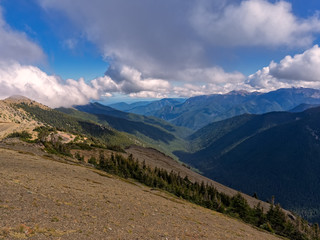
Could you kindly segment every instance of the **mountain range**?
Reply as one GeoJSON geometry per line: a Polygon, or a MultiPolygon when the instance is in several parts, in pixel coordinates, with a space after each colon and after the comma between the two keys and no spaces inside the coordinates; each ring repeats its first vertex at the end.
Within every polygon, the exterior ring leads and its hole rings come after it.
{"type": "MultiPolygon", "coordinates": [[[[167,121],[177,126],[186,127],[193,130],[197,130],[213,122],[229,118],[246,113],[257,114],[261,114],[273,111],[288,111],[296,107],[301,104],[320,104],[320,90],[304,88],[290,88],[288,89],[281,89],[266,93],[239,91],[235,91],[225,94],[216,94],[192,97],[182,102],[177,102],[173,100],[162,100],[153,102],[143,106],[138,107],[137,113],[144,115],[153,116],[167,121]]],[[[131,109],[123,111],[135,111],[131,109]]]]}
{"type": "Polygon", "coordinates": [[[166,106],[172,107],[180,104],[184,102],[186,99],[182,98],[165,98],[160,100],[154,101],[144,101],[136,102],[129,104],[122,102],[109,105],[111,107],[122,111],[139,114],[149,116],[153,116],[154,113],[159,110],[166,106]]]}

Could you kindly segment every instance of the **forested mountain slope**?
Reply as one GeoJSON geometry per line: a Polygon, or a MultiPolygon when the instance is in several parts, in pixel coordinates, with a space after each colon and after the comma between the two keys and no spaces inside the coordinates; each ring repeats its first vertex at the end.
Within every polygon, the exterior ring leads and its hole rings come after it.
{"type": "Polygon", "coordinates": [[[284,208],[292,210],[313,221],[320,221],[320,209],[319,205],[320,193],[320,159],[320,108],[313,108],[300,113],[276,112],[260,115],[243,115],[209,125],[190,136],[191,143],[195,144],[194,153],[176,152],[180,159],[202,171],[204,175],[226,185],[249,194],[256,192],[261,199],[270,201],[273,195],[284,208]]]}

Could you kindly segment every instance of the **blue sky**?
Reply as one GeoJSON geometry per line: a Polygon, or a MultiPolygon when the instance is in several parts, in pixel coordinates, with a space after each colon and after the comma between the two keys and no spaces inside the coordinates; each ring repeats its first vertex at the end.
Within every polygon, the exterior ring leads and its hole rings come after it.
{"type": "Polygon", "coordinates": [[[70,49],[66,45],[65,40],[77,33],[70,32],[71,26],[64,26],[64,24],[69,24],[67,19],[62,15],[58,13],[54,13],[56,17],[46,13],[37,2],[28,0],[20,0],[16,1],[8,0],[4,0],[1,4],[4,10],[4,17],[7,23],[14,29],[27,33],[30,38],[41,46],[47,56],[46,62],[37,64],[41,66],[47,73],[60,75],[63,79],[72,78],[76,79],[83,77],[88,80],[95,78],[104,74],[108,66],[108,64],[101,56],[95,45],[84,39],[77,39],[78,43],[78,47],[74,50],[70,49]]]}
{"type": "Polygon", "coordinates": [[[129,101],[168,97],[189,97],[202,94],[223,93],[234,90],[269,91],[284,87],[305,87],[320,88],[320,51],[318,47],[320,30],[320,21],[319,16],[320,2],[315,0],[303,1],[299,0],[287,1],[249,0],[240,1],[228,0],[211,1],[207,0],[171,0],[157,1],[139,0],[135,1],[123,0],[88,0],[0,0],[0,39],[0,52],[4,52],[0,58],[0,97],[15,94],[22,94],[55,107],[64,105],[83,104],[91,100],[100,100],[107,103],[123,100],[129,101]]]}

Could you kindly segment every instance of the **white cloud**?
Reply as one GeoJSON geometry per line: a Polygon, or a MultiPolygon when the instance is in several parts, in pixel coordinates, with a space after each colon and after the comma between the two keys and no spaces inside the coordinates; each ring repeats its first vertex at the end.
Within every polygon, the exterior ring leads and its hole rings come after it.
{"type": "Polygon", "coordinates": [[[129,96],[135,98],[159,98],[159,99],[163,98],[167,98],[168,96],[168,95],[160,93],[161,92],[149,91],[140,91],[142,92],[134,93],[130,93],[129,96]]]}
{"type": "Polygon", "coordinates": [[[294,57],[288,56],[281,60],[279,64],[271,64],[270,69],[270,74],[275,77],[279,79],[285,79],[291,81],[297,80],[298,81],[319,82],[320,80],[320,49],[318,45],[316,45],[310,49],[306,50],[304,53],[295,55],[294,57]]]}
{"type": "Polygon", "coordinates": [[[320,88],[320,49],[318,45],[317,45],[307,50],[301,54],[297,54],[293,57],[287,56],[283,59],[279,63],[271,62],[269,66],[262,69],[253,74],[248,77],[247,83],[256,89],[265,91],[274,90],[279,88],[290,87],[301,87],[316,88],[320,88]]]}
{"type": "Polygon", "coordinates": [[[112,59],[113,63],[131,67],[139,70],[147,78],[166,78],[178,68],[186,68],[189,64],[196,65],[203,61],[203,47],[197,42],[194,30],[188,21],[189,13],[192,8],[193,3],[188,1],[174,0],[153,1],[145,0],[134,1],[120,0],[108,0],[104,1],[98,0],[78,0],[76,5],[73,0],[38,0],[42,7],[48,12],[53,9],[64,13],[71,21],[74,25],[74,29],[78,29],[80,36],[84,36],[90,41],[97,45],[100,50],[102,55],[107,59],[112,59]]]}
{"type": "Polygon", "coordinates": [[[135,69],[127,66],[123,66],[119,72],[119,74],[120,78],[116,79],[115,79],[118,83],[123,93],[136,93],[144,91],[148,91],[161,92],[167,91],[170,87],[170,83],[167,81],[162,79],[142,78],[142,73],[135,69]]]}
{"type": "Polygon", "coordinates": [[[173,88],[173,92],[176,96],[183,97],[189,97],[201,95],[220,94],[224,94],[234,90],[238,91],[242,90],[251,91],[255,91],[256,89],[249,85],[243,82],[240,82],[236,84],[229,83],[225,83],[221,85],[213,84],[207,83],[209,84],[199,85],[185,84],[181,86],[177,86],[173,88]]]}
{"type": "Polygon", "coordinates": [[[111,97],[113,93],[123,93],[130,94],[134,97],[150,97],[161,98],[167,96],[166,93],[170,93],[170,84],[166,81],[159,79],[142,79],[141,74],[136,70],[126,67],[121,70],[121,76],[128,77],[116,82],[108,76],[101,77],[94,79],[88,84],[81,77],[79,80],[69,79],[65,81],[56,76],[50,76],[37,67],[28,65],[22,65],[18,63],[8,63],[0,62],[0,99],[15,95],[22,95],[42,103],[51,107],[61,107],[59,106],[69,107],[73,105],[79,105],[86,104],[92,99],[97,100],[103,97],[111,97]]]}
{"type": "Polygon", "coordinates": [[[238,72],[229,73],[224,71],[221,67],[211,67],[209,68],[191,68],[183,70],[178,72],[176,77],[188,82],[194,82],[222,84],[229,83],[236,83],[245,81],[245,77],[242,73],[238,72]]]}
{"type": "Polygon", "coordinates": [[[38,68],[33,66],[23,65],[16,63],[10,65],[2,63],[0,66],[0,98],[5,98],[14,95],[22,95],[30,98],[52,107],[66,106],[67,107],[77,104],[84,104],[88,103],[89,99],[100,99],[100,94],[99,90],[85,83],[83,79],[77,81],[70,79],[64,82],[59,78],[55,76],[49,76],[38,68]]]}
{"type": "Polygon", "coordinates": [[[0,5],[0,60],[7,61],[17,61],[27,63],[33,63],[45,60],[45,55],[40,47],[35,43],[30,40],[25,33],[12,30],[6,23],[4,19],[2,13],[2,9],[0,5]]]}
{"type": "Polygon", "coordinates": [[[320,32],[320,19],[316,16],[305,19],[300,19],[295,16],[292,11],[291,4],[285,1],[276,1],[274,4],[266,0],[246,0],[239,3],[226,4],[218,11],[214,11],[201,1],[194,13],[192,19],[192,23],[201,35],[214,45],[227,46],[251,46],[255,45],[260,46],[309,46],[313,41],[313,34],[320,32]]]}

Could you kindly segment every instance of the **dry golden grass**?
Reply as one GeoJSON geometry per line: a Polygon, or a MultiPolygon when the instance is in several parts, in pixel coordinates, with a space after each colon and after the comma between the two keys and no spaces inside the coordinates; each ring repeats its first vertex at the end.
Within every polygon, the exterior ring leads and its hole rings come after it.
{"type": "Polygon", "coordinates": [[[0,239],[123,239],[249,239],[278,239],[277,237],[261,231],[241,222],[218,213],[195,205],[158,190],[154,190],[132,181],[124,180],[89,167],[55,161],[40,156],[21,153],[7,149],[0,149],[0,239]]]}
{"type": "Polygon", "coordinates": [[[8,135],[9,134],[16,131],[17,132],[26,131],[34,135],[36,134],[32,131],[35,127],[36,127],[41,125],[42,124],[36,121],[23,110],[13,106],[12,103],[14,103],[13,101],[9,100],[0,100],[0,139],[2,139],[8,135]]]}
{"type": "MultiPolygon", "coordinates": [[[[232,189],[212,180],[201,175],[188,168],[170,157],[162,153],[157,150],[150,148],[145,148],[137,146],[131,146],[130,148],[126,149],[126,153],[120,153],[126,157],[130,154],[132,154],[134,158],[139,160],[139,162],[144,162],[153,168],[156,167],[165,169],[169,172],[173,170],[174,172],[179,173],[183,178],[187,175],[190,180],[194,182],[196,181],[200,183],[203,181],[206,183],[211,184],[220,192],[222,192],[230,196],[233,196],[238,193],[236,190],[232,189]]],[[[85,150],[73,150],[70,152],[74,155],[77,153],[84,157],[86,163],[90,157],[93,156],[97,159],[99,159],[99,153],[101,150],[95,150],[91,151],[85,150]]],[[[260,203],[263,208],[264,208],[265,212],[269,210],[271,204],[264,202],[242,193],[243,197],[247,200],[250,206],[253,207],[260,203]]],[[[119,154],[119,153],[113,151],[107,150],[103,150],[103,151],[106,156],[110,156],[112,153],[119,154]]],[[[291,212],[286,211],[288,215],[291,212]]]]}

